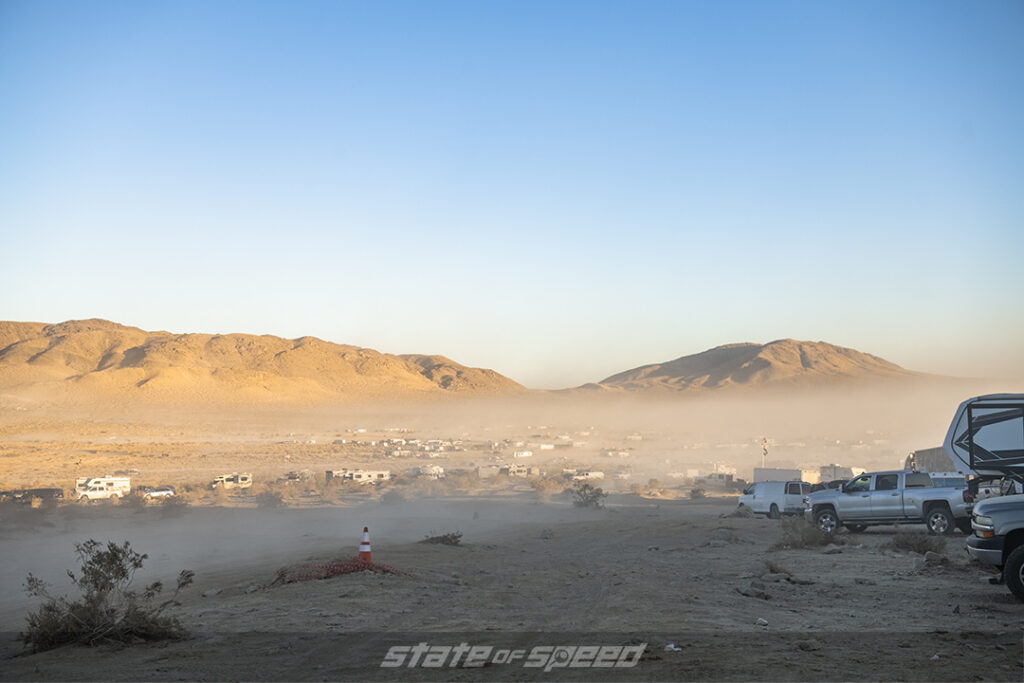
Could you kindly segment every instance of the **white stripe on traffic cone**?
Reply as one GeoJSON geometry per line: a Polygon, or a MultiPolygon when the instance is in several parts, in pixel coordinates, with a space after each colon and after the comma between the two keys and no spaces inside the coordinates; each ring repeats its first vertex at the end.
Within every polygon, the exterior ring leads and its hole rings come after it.
{"type": "Polygon", "coordinates": [[[371,548],[369,536],[368,527],[364,527],[362,541],[359,547],[359,558],[368,563],[372,562],[371,557],[371,548]]]}

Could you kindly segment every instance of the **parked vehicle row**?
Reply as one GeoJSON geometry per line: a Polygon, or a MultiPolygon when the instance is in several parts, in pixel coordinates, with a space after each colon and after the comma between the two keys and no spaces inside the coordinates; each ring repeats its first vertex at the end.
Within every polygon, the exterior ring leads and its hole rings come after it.
{"type": "Polygon", "coordinates": [[[46,500],[63,500],[64,496],[63,490],[58,488],[34,488],[32,489],[27,489],[0,491],[0,502],[14,502],[26,504],[31,504],[33,499],[46,500]]]}

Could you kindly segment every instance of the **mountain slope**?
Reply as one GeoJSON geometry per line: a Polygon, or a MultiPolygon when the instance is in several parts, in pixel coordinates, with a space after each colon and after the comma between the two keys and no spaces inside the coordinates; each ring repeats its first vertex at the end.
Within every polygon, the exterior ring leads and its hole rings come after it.
{"type": "Polygon", "coordinates": [[[404,396],[519,392],[525,390],[519,384],[491,370],[469,368],[442,357],[418,356],[404,357],[308,337],[290,340],[268,335],[227,334],[221,335],[150,332],[94,318],[51,325],[36,323],[0,322],[0,390],[27,390],[36,394],[72,394],[82,397],[159,397],[179,399],[240,400],[295,400],[381,398],[404,396]]]}
{"type": "Polygon", "coordinates": [[[696,354],[657,364],[646,365],[613,375],[601,381],[598,386],[603,388],[633,390],[654,389],[680,391],[774,385],[817,385],[855,380],[909,378],[921,376],[876,356],[822,342],[810,342],[785,339],[762,345],[749,343],[724,345],[696,354]]]}

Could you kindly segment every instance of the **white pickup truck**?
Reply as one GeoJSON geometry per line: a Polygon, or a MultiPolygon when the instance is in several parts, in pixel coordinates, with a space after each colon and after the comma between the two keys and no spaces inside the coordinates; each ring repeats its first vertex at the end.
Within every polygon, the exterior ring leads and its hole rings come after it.
{"type": "Polygon", "coordinates": [[[811,493],[805,500],[804,515],[826,533],[833,533],[840,525],[856,532],[872,525],[900,523],[924,523],[931,534],[948,534],[956,527],[969,534],[971,528],[971,516],[973,499],[967,487],[934,487],[928,473],[909,471],[886,471],[863,474],[845,483],[836,489],[827,489],[811,493]]]}

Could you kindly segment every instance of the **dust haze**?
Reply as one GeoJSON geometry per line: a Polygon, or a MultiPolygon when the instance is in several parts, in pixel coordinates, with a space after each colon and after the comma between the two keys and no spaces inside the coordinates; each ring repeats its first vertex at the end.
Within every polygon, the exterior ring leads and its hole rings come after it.
{"type": "MultiPolygon", "coordinates": [[[[852,652],[874,653],[889,636],[878,624],[896,624],[915,643],[958,605],[958,628],[985,631],[1017,619],[1005,591],[982,585],[952,538],[944,571],[918,566],[913,558],[885,549],[892,530],[870,530],[849,541],[839,559],[809,550],[771,551],[781,531],[772,519],[721,519],[735,510],[737,489],[716,489],[697,478],[720,470],[747,481],[764,456],[768,467],[811,469],[830,464],[869,469],[899,469],[910,450],[939,446],[956,405],[970,395],[1018,388],[926,379],[913,384],[861,384],[825,390],[728,391],[681,396],[573,391],[348,405],[159,405],[138,401],[116,409],[3,395],[0,489],[58,486],[66,492],[60,506],[3,506],[0,630],[16,633],[33,603],[20,588],[29,571],[66,591],[65,569],[74,567],[72,544],[90,538],[130,542],[150,557],[139,579],[168,581],[184,567],[198,576],[178,612],[195,639],[166,647],[189,653],[187,663],[140,673],[156,656],[148,645],[128,649],[111,668],[92,651],[39,653],[3,670],[2,679],[49,678],[92,678],[100,665],[109,678],[242,677],[356,679],[377,676],[375,649],[356,661],[298,645],[288,633],[641,631],[659,649],[687,634],[722,635],[689,670],[697,678],[754,678],[779,652],[752,653],[740,663],[729,655],[741,633],[770,630],[812,644],[791,663],[804,678],[817,678],[852,652]],[[409,573],[409,577],[362,573],[268,588],[280,569],[298,562],[354,557],[363,526],[371,528],[374,559],[409,573]],[[129,473],[134,487],[173,485],[181,498],[175,504],[133,501],[81,504],[70,500],[76,477],[129,473]],[[602,510],[576,507],[566,491],[576,474],[601,473],[593,482],[608,494],[602,510]],[[740,592],[763,573],[768,561],[787,566],[800,579],[768,584],[769,601],[740,592]],[[387,471],[392,478],[376,484],[326,482],[325,472],[346,470],[387,471]],[[231,472],[251,472],[255,484],[244,491],[211,490],[213,478],[231,472]],[[464,535],[458,547],[422,544],[424,537],[458,531],[464,535]],[[877,610],[855,607],[864,586],[872,586],[880,600],[877,610]],[[909,605],[905,587],[924,583],[936,588],[909,605]],[[844,648],[830,650],[829,631],[844,632],[844,648]]],[[[929,678],[956,680],[972,671],[971,659],[951,657],[927,670],[929,678]]],[[[894,677],[906,663],[898,651],[880,657],[871,677],[894,677]]],[[[662,679],[681,676],[667,653],[650,671],[662,679]]]]}

